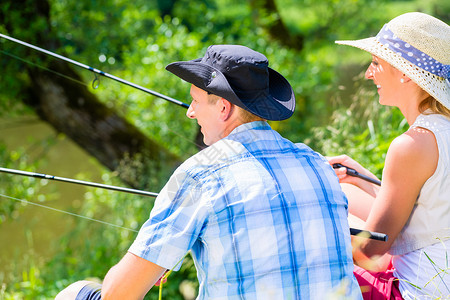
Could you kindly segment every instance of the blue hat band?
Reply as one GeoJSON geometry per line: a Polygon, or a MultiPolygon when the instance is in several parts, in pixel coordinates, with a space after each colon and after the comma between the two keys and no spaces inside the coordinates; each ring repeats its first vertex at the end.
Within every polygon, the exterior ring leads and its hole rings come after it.
{"type": "Polygon", "coordinates": [[[450,80],[450,65],[443,64],[404,41],[397,37],[387,26],[386,23],[378,34],[377,33],[376,39],[382,44],[413,64],[428,72],[448,80],[450,80]]]}

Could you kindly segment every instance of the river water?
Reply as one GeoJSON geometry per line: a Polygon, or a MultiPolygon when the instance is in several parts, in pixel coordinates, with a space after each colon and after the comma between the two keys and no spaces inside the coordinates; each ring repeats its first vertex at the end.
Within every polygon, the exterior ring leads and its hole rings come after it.
{"type": "MultiPolygon", "coordinates": [[[[59,240],[70,231],[74,224],[74,217],[44,208],[31,205],[23,205],[19,204],[20,208],[12,217],[5,220],[0,226],[0,282],[10,282],[22,277],[22,270],[28,270],[31,265],[41,263],[52,257],[58,250],[59,240]]],[[[37,172],[61,177],[74,178],[80,173],[87,174],[92,180],[97,182],[101,181],[100,174],[102,167],[68,138],[58,136],[55,143],[47,151],[40,146],[47,139],[56,136],[56,132],[48,125],[35,118],[29,123],[30,117],[0,120],[0,141],[6,144],[8,149],[25,148],[28,155],[32,157],[44,155],[45,163],[37,172]]],[[[55,197],[41,204],[65,211],[75,212],[81,204],[86,187],[54,181],[49,181],[47,185],[40,190],[43,194],[47,190],[56,193],[55,197]]],[[[20,176],[0,173],[0,192],[3,193],[2,180],[5,176],[20,176]]],[[[0,201],[16,201],[11,199],[0,197],[0,201]]],[[[35,199],[21,199],[32,202],[37,202],[37,194],[35,199]]],[[[7,195],[13,197],[16,195],[7,195]]]]}

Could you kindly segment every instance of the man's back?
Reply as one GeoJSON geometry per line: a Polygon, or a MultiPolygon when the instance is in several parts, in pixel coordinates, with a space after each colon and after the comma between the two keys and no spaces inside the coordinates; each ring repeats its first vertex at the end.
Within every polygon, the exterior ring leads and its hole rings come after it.
{"type": "MultiPolygon", "coordinates": [[[[135,241],[119,263],[109,270],[100,293],[122,299],[141,299],[168,268],[178,270],[180,261],[188,251],[192,252],[200,282],[199,299],[326,299],[340,286],[339,296],[361,298],[361,293],[354,277],[347,214],[347,203],[332,169],[322,157],[303,145],[295,145],[274,132],[264,120],[277,121],[286,120],[293,114],[296,102],[293,88],[285,77],[270,67],[267,58],[262,54],[242,45],[211,45],[202,58],[171,63],[165,69],[191,84],[190,91],[192,102],[185,116],[196,120],[201,129],[204,143],[211,146],[191,157],[175,171],[157,198],[149,219],[142,227],[135,241]]],[[[99,295],[94,288],[83,283],[81,291],[84,296],[99,295]]],[[[72,293],[81,287],[77,285],[66,289],[62,293],[72,293]]]]}
{"type": "Polygon", "coordinates": [[[324,159],[304,145],[297,146],[281,137],[264,122],[253,122],[239,126],[228,136],[189,159],[177,170],[161,193],[148,221],[130,251],[159,265],[170,268],[191,248],[197,269],[200,283],[199,299],[322,299],[346,281],[350,290],[360,291],[354,278],[346,207],[347,203],[331,168],[324,159]]]}

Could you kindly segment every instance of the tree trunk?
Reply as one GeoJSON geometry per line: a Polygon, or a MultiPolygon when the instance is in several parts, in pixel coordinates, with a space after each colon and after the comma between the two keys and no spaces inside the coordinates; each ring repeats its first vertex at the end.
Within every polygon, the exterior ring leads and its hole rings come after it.
{"type": "Polygon", "coordinates": [[[176,0],[157,0],[156,2],[161,15],[163,17],[167,15],[171,15],[175,4],[178,1],[176,0]]]}
{"type": "MultiPolygon", "coordinates": [[[[144,188],[149,181],[148,177],[156,176],[164,170],[171,169],[179,162],[178,158],[146,136],[115,111],[102,103],[85,87],[57,75],[37,70],[28,70],[31,82],[27,104],[31,106],[41,118],[53,126],[57,131],[65,134],[110,170],[117,171],[121,179],[136,188],[144,188]]],[[[67,76],[81,80],[78,76],[65,62],[59,62],[52,63],[52,69],[67,76]]]]}
{"type": "MultiPolygon", "coordinates": [[[[145,135],[115,111],[104,104],[84,86],[49,72],[27,66],[28,80],[24,80],[21,93],[25,95],[25,102],[34,109],[41,119],[47,122],[58,131],[65,134],[110,170],[118,172],[118,176],[125,182],[135,188],[153,188],[150,186],[161,173],[171,171],[180,162],[177,157],[145,135]]],[[[3,0],[8,11],[0,11],[0,19],[11,34],[20,39],[21,33],[30,35],[34,24],[39,28],[34,36],[33,42],[49,49],[54,49],[58,39],[52,38],[49,15],[49,3],[45,0],[3,0]],[[25,32],[22,27],[24,20],[28,24],[25,32]]],[[[68,63],[52,59],[48,67],[56,72],[81,81],[80,77],[68,63]]],[[[44,61],[49,60],[45,57],[41,57],[44,61]]],[[[24,51],[30,53],[34,55],[33,51],[24,51]]]]}
{"type": "Polygon", "coordinates": [[[304,46],[304,36],[298,35],[293,35],[288,29],[284,23],[280,15],[276,6],[275,0],[249,0],[250,5],[253,9],[254,17],[258,23],[262,25],[268,32],[272,38],[293,49],[302,50],[304,46]]]}

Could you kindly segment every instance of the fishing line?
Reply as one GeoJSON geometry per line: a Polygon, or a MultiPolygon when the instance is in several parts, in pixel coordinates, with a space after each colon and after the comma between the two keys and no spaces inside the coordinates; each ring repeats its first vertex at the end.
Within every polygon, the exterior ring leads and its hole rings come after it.
{"type": "Polygon", "coordinates": [[[39,122],[40,122],[40,120],[36,118],[30,118],[26,119],[24,118],[20,118],[20,120],[4,120],[0,121],[0,130],[3,130],[16,129],[21,127],[33,125],[39,122]]]}
{"type": "Polygon", "coordinates": [[[37,64],[31,61],[24,59],[13,54],[7,52],[3,50],[0,50],[0,52],[6,55],[16,59],[23,62],[41,69],[52,73],[60,76],[64,78],[75,82],[84,86],[88,86],[87,84],[81,81],[66,75],[50,69],[43,66],[37,64]]]}
{"type": "Polygon", "coordinates": [[[138,232],[139,231],[133,229],[114,224],[104,221],[85,216],[79,214],[73,213],[59,209],[58,209],[44,205],[13,197],[2,194],[0,194],[0,197],[2,197],[20,202],[36,206],[50,210],[61,213],[88,220],[96,222],[113,227],[114,227],[134,232],[138,232]]]}
{"type": "MultiPolygon", "coordinates": [[[[133,232],[137,233],[138,231],[133,229],[114,224],[104,221],[96,219],[82,215],[70,212],[40,204],[17,198],[11,197],[0,193],[0,197],[2,197],[13,200],[23,203],[33,205],[42,208],[65,214],[90,221],[96,222],[113,227],[133,232]]],[[[159,291],[159,295],[158,299],[161,300],[162,298],[162,293],[164,281],[165,281],[176,267],[185,259],[187,255],[189,255],[190,251],[188,251],[176,264],[172,269],[168,271],[161,277],[160,282],[159,291]]]]}

